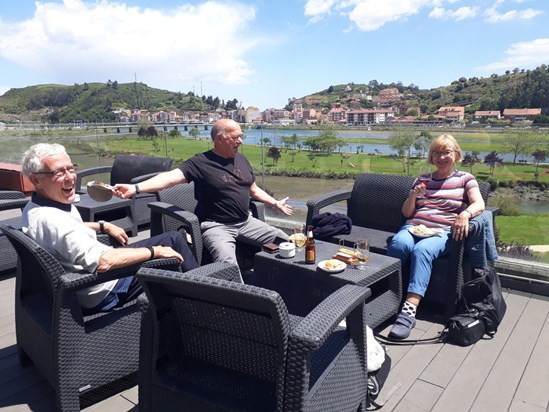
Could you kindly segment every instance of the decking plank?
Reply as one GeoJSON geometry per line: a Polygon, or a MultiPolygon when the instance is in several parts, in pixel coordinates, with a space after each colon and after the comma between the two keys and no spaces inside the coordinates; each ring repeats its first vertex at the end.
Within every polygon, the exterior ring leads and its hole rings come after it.
{"type": "Polygon", "coordinates": [[[508,306],[506,315],[495,337],[489,340],[481,340],[475,344],[437,402],[432,410],[443,412],[461,412],[468,409],[472,406],[501,351],[510,335],[528,302],[528,297],[523,294],[509,294],[506,301],[508,306]]]}
{"type": "Polygon", "coordinates": [[[543,304],[540,310],[545,310],[546,316],[540,333],[536,340],[536,342],[526,368],[514,397],[513,408],[520,404],[524,407],[527,405],[538,407],[544,410],[549,410],[549,312],[549,297],[535,296],[533,298],[540,300],[543,304]]]}
{"type": "Polygon", "coordinates": [[[536,299],[529,299],[527,304],[508,339],[484,384],[481,391],[472,406],[471,411],[478,412],[489,410],[506,410],[510,405],[536,341],[535,337],[539,336],[541,327],[547,316],[547,311],[541,301],[536,299]]]}
{"type": "MultiPolygon", "coordinates": [[[[438,351],[442,348],[443,344],[432,344],[428,345],[421,345],[409,346],[410,350],[406,352],[406,356],[402,358],[393,366],[382,391],[379,398],[384,401],[388,395],[392,392],[392,396],[388,399],[384,408],[391,410],[404,398],[419,376],[436,355],[438,351]]],[[[442,326],[438,324],[432,324],[430,328],[421,336],[435,336],[442,326]]],[[[403,348],[400,346],[390,346],[389,355],[391,356],[392,349],[397,348],[403,348]]]]}

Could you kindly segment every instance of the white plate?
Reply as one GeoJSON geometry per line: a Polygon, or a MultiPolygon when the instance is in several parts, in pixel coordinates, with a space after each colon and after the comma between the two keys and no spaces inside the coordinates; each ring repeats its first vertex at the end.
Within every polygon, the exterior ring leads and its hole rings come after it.
{"type": "Polygon", "coordinates": [[[328,272],[329,273],[337,273],[343,271],[347,266],[345,263],[335,259],[330,259],[330,262],[332,262],[336,265],[333,267],[327,267],[326,265],[328,261],[329,260],[325,260],[318,263],[318,267],[324,271],[328,272]]]}
{"type": "Polygon", "coordinates": [[[433,236],[442,234],[444,231],[444,229],[438,228],[429,228],[423,225],[419,225],[415,226],[412,226],[408,228],[409,232],[411,233],[415,236],[420,238],[424,238],[431,237],[433,236]]]}

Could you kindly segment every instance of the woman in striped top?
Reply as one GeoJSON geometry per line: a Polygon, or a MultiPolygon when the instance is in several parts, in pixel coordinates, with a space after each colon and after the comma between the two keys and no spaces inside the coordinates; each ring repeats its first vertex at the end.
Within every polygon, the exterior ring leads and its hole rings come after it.
{"type": "Polygon", "coordinates": [[[389,243],[388,256],[400,258],[403,263],[410,259],[410,280],[406,298],[401,311],[390,332],[389,337],[400,339],[407,338],[415,324],[415,314],[420,301],[424,295],[430,279],[433,261],[439,257],[449,254],[451,239],[460,240],[468,236],[469,219],[481,213],[485,207],[477,180],[469,173],[456,170],[454,165],[462,159],[462,150],[452,135],[441,135],[432,142],[427,161],[436,167],[431,179],[426,183],[416,181],[402,207],[403,214],[408,218],[405,224],[389,243]],[[408,229],[421,224],[430,229],[443,229],[439,235],[428,237],[414,236],[408,229]]]}

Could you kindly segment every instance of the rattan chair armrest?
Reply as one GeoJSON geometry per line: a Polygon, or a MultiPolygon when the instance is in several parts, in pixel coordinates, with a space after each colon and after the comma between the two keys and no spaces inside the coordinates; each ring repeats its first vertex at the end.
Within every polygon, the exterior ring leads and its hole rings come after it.
{"type": "Polygon", "coordinates": [[[364,302],[371,294],[370,288],[353,285],[345,285],[330,295],[311,311],[290,333],[290,340],[296,340],[305,345],[311,350],[319,348],[326,340],[340,323],[344,319],[354,310],[358,310],[362,315],[364,302]]]}
{"type": "Polygon", "coordinates": [[[142,175],[135,177],[130,180],[130,183],[133,184],[139,183],[149,179],[163,172],[154,172],[148,174],[142,175]]]}
{"type": "Polygon", "coordinates": [[[10,210],[15,209],[23,209],[26,205],[28,202],[28,200],[24,198],[19,198],[21,199],[12,198],[14,199],[4,199],[0,200],[0,211],[10,210]]]}
{"type": "Polygon", "coordinates": [[[306,221],[308,225],[312,223],[312,218],[320,213],[321,209],[325,207],[336,203],[342,201],[350,199],[352,191],[347,189],[342,189],[335,191],[331,192],[314,197],[308,200],[306,204],[307,206],[307,217],[306,221]]]}
{"type": "Polygon", "coordinates": [[[110,173],[112,170],[112,166],[97,166],[99,167],[95,167],[77,171],[77,177],[75,186],[77,191],[81,190],[82,182],[82,178],[85,177],[97,174],[106,173],[110,173]]]}
{"type": "Polygon", "coordinates": [[[252,216],[262,221],[265,221],[265,204],[262,202],[251,200],[250,203],[249,207],[251,212],[252,212],[252,216]]]}
{"type": "Polygon", "coordinates": [[[24,199],[25,198],[25,194],[23,192],[15,190],[0,190],[0,200],[20,199],[24,199]]]}
{"type": "Polygon", "coordinates": [[[154,236],[163,233],[163,227],[162,220],[163,216],[168,216],[181,222],[182,225],[185,230],[191,237],[192,243],[189,245],[197,262],[202,262],[202,252],[203,254],[202,237],[200,227],[200,223],[196,215],[171,204],[164,202],[151,202],[148,205],[151,210],[151,219],[150,230],[151,236],[154,236]]]}
{"type": "Polygon", "coordinates": [[[156,259],[149,261],[142,262],[130,265],[120,268],[101,273],[79,272],[68,272],[61,276],[60,275],[58,286],[64,290],[69,291],[78,290],[102,283],[112,280],[118,279],[136,274],[140,267],[146,267],[170,270],[178,270],[180,264],[178,260],[174,258],[168,259],[156,259]]]}

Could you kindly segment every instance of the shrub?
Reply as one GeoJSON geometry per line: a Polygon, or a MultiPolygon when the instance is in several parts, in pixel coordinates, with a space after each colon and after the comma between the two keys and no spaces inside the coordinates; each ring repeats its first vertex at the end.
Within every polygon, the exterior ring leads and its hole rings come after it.
{"type": "Polygon", "coordinates": [[[489,205],[497,207],[500,209],[500,214],[506,216],[517,216],[522,214],[519,204],[520,199],[518,193],[508,190],[501,190],[496,192],[491,195],[489,205]]]}
{"type": "Polygon", "coordinates": [[[492,177],[488,177],[486,180],[486,182],[490,184],[490,190],[493,191],[497,188],[498,184],[498,182],[496,178],[492,177]]]}

